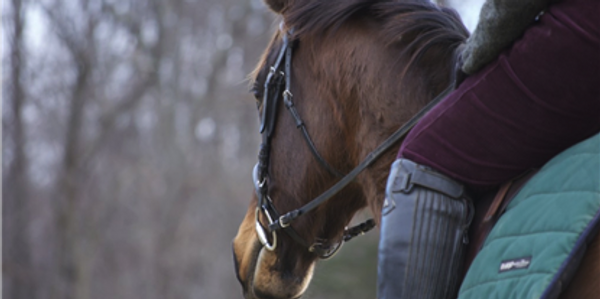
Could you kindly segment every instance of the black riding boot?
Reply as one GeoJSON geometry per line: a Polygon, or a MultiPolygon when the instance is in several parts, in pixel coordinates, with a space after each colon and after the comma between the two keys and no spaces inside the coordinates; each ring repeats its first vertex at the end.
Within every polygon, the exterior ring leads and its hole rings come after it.
{"type": "Polygon", "coordinates": [[[386,187],[386,198],[382,212],[381,235],[379,246],[378,275],[378,299],[450,299],[456,296],[467,238],[467,230],[473,214],[472,203],[465,197],[463,185],[426,167],[405,159],[399,159],[393,163],[386,187]]]}

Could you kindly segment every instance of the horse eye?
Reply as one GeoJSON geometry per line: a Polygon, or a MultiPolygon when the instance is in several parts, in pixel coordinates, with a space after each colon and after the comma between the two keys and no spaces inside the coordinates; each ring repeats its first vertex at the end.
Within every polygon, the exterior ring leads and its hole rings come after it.
{"type": "Polygon", "coordinates": [[[251,92],[257,101],[260,101],[262,97],[261,98],[261,93],[258,89],[254,88],[251,91],[251,92]]]}
{"type": "Polygon", "coordinates": [[[260,106],[262,99],[262,93],[259,87],[259,83],[255,83],[253,87],[251,88],[250,92],[254,97],[258,106],[260,106]]]}

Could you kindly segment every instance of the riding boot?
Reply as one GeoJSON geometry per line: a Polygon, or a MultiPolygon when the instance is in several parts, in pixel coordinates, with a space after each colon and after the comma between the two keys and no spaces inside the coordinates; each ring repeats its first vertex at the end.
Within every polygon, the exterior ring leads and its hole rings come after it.
{"type": "Polygon", "coordinates": [[[398,159],[392,165],[386,188],[386,198],[382,211],[381,234],[379,246],[378,271],[378,299],[446,299],[455,298],[460,281],[461,269],[466,244],[468,243],[467,231],[474,213],[472,203],[465,195],[463,185],[426,167],[405,159],[398,159]]]}

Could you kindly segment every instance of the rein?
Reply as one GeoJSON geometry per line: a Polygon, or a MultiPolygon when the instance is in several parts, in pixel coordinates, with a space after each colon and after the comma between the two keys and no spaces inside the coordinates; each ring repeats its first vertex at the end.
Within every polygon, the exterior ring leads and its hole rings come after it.
{"type": "Polygon", "coordinates": [[[326,202],[348,185],[364,170],[372,164],[384,153],[404,137],[424,115],[441,101],[455,87],[453,82],[442,92],[374,150],[366,156],[364,160],[349,173],[344,176],[324,160],[315,147],[292,101],[293,96],[290,91],[291,79],[291,63],[293,46],[289,40],[290,33],[283,33],[283,43],[275,64],[271,68],[264,85],[264,93],[262,117],[260,131],[262,138],[259,154],[259,160],[253,171],[253,179],[258,199],[258,204],[255,214],[256,231],[262,245],[268,250],[272,251],[276,248],[277,242],[276,232],[283,229],[292,239],[315,254],[324,259],[331,257],[338,251],[342,244],[357,236],[365,233],[375,227],[375,222],[372,218],[352,228],[346,228],[341,241],[332,245],[325,240],[318,240],[310,246],[290,225],[297,218],[326,202]],[[337,183],[320,195],[302,207],[281,215],[277,212],[271,199],[268,194],[267,182],[270,145],[271,136],[275,126],[277,101],[281,94],[284,104],[294,119],[297,127],[301,129],[305,140],[318,162],[331,173],[341,178],[337,183]],[[269,222],[267,231],[258,219],[261,210],[269,222]],[[285,62],[284,71],[278,70],[285,56],[285,62]],[[285,90],[280,94],[281,88],[285,81],[285,90]],[[271,97],[272,87],[276,87],[271,97]],[[270,232],[272,241],[267,238],[270,232]]]}

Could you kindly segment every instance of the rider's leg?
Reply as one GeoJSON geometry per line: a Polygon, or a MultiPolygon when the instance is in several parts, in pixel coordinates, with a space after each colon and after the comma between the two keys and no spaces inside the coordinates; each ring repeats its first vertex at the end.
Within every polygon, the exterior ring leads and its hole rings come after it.
{"type": "MultiPolygon", "coordinates": [[[[405,140],[399,154],[399,164],[413,165],[404,159],[425,165],[473,188],[491,188],[519,175],[528,169],[539,167],[558,153],[600,131],[600,27],[596,25],[600,2],[593,0],[569,0],[555,4],[517,41],[494,62],[463,82],[458,89],[430,112],[413,130],[405,140]]],[[[411,190],[394,192],[411,170],[392,171],[388,183],[388,205],[383,208],[379,258],[378,292],[381,299],[408,298],[447,299],[457,287],[453,282],[457,269],[447,256],[460,257],[451,252],[461,252],[461,244],[451,241],[456,239],[466,222],[461,208],[442,212],[437,207],[444,204],[460,207],[462,200],[430,184],[415,185],[411,190]],[[445,225],[450,234],[439,236],[430,233],[445,225]],[[446,297],[425,292],[430,286],[443,293],[446,297]],[[389,212],[390,204],[396,204],[395,208],[389,212]]]]}
{"type": "Polygon", "coordinates": [[[532,168],[538,168],[558,153],[600,131],[600,28],[597,24],[600,2],[591,0],[569,0],[555,4],[508,49],[497,60],[463,82],[456,91],[451,94],[419,122],[403,143],[399,156],[431,167],[471,187],[484,188],[494,187],[532,168]]]}
{"type": "Polygon", "coordinates": [[[454,298],[463,260],[467,230],[473,215],[473,210],[470,200],[465,196],[463,186],[455,181],[428,168],[405,159],[398,159],[392,166],[386,190],[386,200],[382,213],[381,239],[380,240],[378,277],[393,277],[393,281],[378,281],[378,298],[433,298],[437,299],[454,298]]]}

